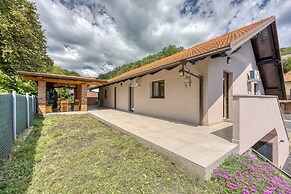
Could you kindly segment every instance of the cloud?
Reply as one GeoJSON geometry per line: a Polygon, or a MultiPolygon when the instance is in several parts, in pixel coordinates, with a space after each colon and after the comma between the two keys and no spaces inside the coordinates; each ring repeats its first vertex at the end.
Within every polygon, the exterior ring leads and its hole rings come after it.
{"type": "Polygon", "coordinates": [[[291,45],[291,39],[289,35],[291,32],[291,22],[289,18],[291,17],[291,2],[282,0],[226,0],[221,3],[220,1],[208,0],[177,0],[173,1],[163,0],[158,1],[154,0],[125,0],[121,1],[111,0],[49,0],[43,1],[37,0],[33,0],[36,4],[42,25],[46,29],[45,33],[48,43],[48,53],[54,60],[56,64],[64,68],[75,71],[85,76],[96,76],[100,73],[107,72],[115,67],[141,58],[149,54],[156,53],[169,44],[174,44],[187,48],[234,29],[256,21],[271,15],[276,15],[277,19],[277,24],[281,47],[291,45]]]}

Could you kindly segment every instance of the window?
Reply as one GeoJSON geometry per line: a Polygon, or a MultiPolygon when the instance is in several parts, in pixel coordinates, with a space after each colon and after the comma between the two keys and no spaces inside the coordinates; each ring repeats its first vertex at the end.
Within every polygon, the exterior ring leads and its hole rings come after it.
{"type": "Polygon", "coordinates": [[[107,90],[105,90],[104,93],[104,97],[106,100],[107,96],[107,90]]]}
{"type": "Polygon", "coordinates": [[[165,87],[164,80],[160,80],[162,81],[158,81],[152,82],[152,98],[164,98],[165,89],[164,89],[165,87]]]}

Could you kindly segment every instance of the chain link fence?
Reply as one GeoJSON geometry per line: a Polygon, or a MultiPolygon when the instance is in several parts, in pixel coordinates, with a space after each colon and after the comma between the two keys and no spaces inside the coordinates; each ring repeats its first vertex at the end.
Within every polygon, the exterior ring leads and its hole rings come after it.
{"type": "Polygon", "coordinates": [[[13,114],[12,99],[12,94],[3,94],[5,95],[0,95],[0,140],[0,157],[3,158],[7,157],[12,147],[12,145],[13,137],[12,139],[13,133],[13,125],[12,118],[13,114]]]}
{"type": "Polygon", "coordinates": [[[6,158],[9,154],[12,148],[12,144],[16,137],[22,133],[26,128],[30,126],[36,112],[36,99],[34,96],[30,96],[26,95],[26,96],[13,93],[14,94],[0,94],[0,159],[6,158]]]}
{"type": "Polygon", "coordinates": [[[27,128],[27,118],[26,101],[26,96],[21,96],[23,95],[16,94],[16,126],[16,132],[18,136],[23,130],[27,128]]]}

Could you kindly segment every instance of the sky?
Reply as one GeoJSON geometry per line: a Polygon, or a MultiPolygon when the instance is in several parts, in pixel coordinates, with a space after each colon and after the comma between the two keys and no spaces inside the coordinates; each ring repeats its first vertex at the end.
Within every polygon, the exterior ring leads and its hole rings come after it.
{"type": "Polygon", "coordinates": [[[104,73],[109,71],[120,65],[140,59],[150,54],[157,53],[167,46],[172,45],[182,46],[188,48],[215,37],[272,15],[276,15],[280,46],[281,47],[291,46],[291,0],[29,0],[35,3],[47,39],[48,49],[48,55],[54,60],[55,64],[67,69],[80,73],[82,76],[97,77],[100,73],[104,73]]]}

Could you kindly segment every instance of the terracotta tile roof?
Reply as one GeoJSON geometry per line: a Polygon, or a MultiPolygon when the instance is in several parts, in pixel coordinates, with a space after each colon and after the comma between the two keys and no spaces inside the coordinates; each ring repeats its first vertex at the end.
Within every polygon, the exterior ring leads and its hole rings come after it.
{"type": "Polygon", "coordinates": [[[244,35],[258,27],[273,18],[275,17],[273,16],[270,17],[262,20],[252,24],[243,27],[223,35],[210,40],[190,48],[184,50],[175,54],[156,61],[143,66],[124,73],[109,80],[108,81],[109,83],[113,83],[119,81],[120,81],[131,78],[143,72],[152,70],[156,68],[177,62],[190,58],[197,56],[220,49],[227,47],[230,47],[232,42],[240,38],[244,35]]]}

